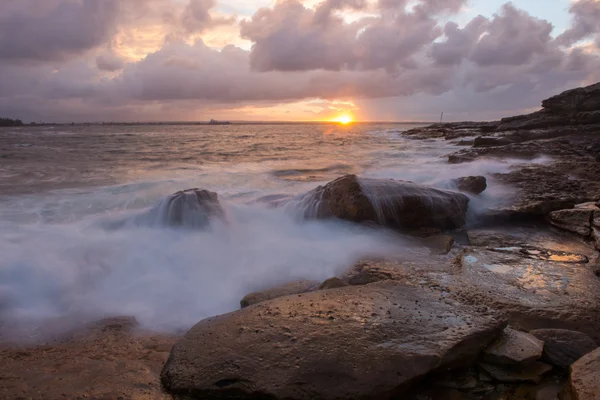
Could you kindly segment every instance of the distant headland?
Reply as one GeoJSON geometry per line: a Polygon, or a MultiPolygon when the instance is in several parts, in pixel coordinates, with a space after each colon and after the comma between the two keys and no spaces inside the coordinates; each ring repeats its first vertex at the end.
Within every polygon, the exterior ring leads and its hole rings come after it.
{"type": "Polygon", "coordinates": [[[22,121],[18,119],[0,118],[0,127],[5,127],[20,126],[24,125],[22,121]]]}

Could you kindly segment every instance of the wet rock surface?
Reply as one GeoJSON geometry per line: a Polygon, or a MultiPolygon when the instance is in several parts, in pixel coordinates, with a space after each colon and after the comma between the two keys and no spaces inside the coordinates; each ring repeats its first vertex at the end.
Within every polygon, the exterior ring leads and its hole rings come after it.
{"type": "Polygon", "coordinates": [[[29,399],[44,400],[67,399],[105,399],[166,400],[172,398],[161,390],[159,375],[162,366],[167,359],[171,348],[177,337],[144,332],[135,330],[136,321],[131,318],[112,318],[96,322],[51,342],[37,345],[26,345],[11,343],[0,343],[0,399],[29,399]]]}
{"type": "Polygon", "coordinates": [[[459,191],[465,192],[477,195],[481,193],[486,190],[487,186],[487,179],[482,176],[472,176],[468,177],[464,177],[456,179],[455,182],[459,191]]]}
{"type": "Polygon", "coordinates": [[[218,398],[234,397],[284,399],[342,399],[346,398],[387,399],[402,392],[417,378],[439,368],[469,364],[478,354],[504,327],[506,322],[498,315],[481,309],[445,301],[441,293],[422,288],[407,287],[393,282],[384,282],[365,286],[344,288],[281,298],[267,302],[226,315],[205,320],[195,326],[176,344],[162,373],[162,382],[169,392],[201,397],[218,398]]]}
{"type": "Polygon", "coordinates": [[[529,382],[538,384],[542,381],[543,375],[551,371],[553,366],[540,362],[535,362],[522,365],[509,367],[505,366],[482,363],[479,366],[488,373],[493,378],[498,381],[510,383],[523,382],[529,382]]]}
{"type": "Polygon", "coordinates": [[[510,246],[494,248],[475,248],[465,251],[458,259],[458,275],[451,285],[453,294],[464,301],[484,305],[507,312],[510,317],[511,325],[524,330],[547,328],[572,329],[586,333],[596,341],[600,340],[600,311],[597,306],[600,299],[600,283],[589,264],[587,255],[579,254],[533,247],[510,246]]]}
{"type": "Polygon", "coordinates": [[[596,400],[600,399],[600,347],[592,352],[584,356],[573,364],[570,369],[569,390],[572,399],[579,400],[596,400]]]}
{"type": "Polygon", "coordinates": [[[300,198],[300,205],[305,211],[305,217],[322,219],[334,217],[358,223],[371,222],[394,229],[403,230],[411,230],[423,228],[444,228],[453,229],[464,225],[469,201],[468,197],[459,193],[425,187],[411,182],[360,178],[354,175],[347,175],[317,188],[300,198]]]}
{"type": "Polygon", "coordinates": [[[567,368],[580,358],[598,347],[595,341],[588,336],[580,332],[567,330],[555,329],[541,329],[532,331],[529,333],[544,342],[544,348],[542,360],[560,368],[567,368]]]}
{"type": "Polygon", "coordinates": [[[544,346],[544,342],[532,335],[527,333],[514,330],[515,329],[506,328],[499,337],[486,348],[483,353],[483,359],[488,363],[504,365],[525,364],[535,361],[541,358],[544,346]]]}
{"type": "Polygon", "coordinates": [[[224,220],[225,216],[225,211],[221,204],[217,193],[206,190],[196,189],[190,189],[175,193],[167,198],[147,213],[138,217],[136,221],[137,224],[165,227],[204,228],[209,227],[212,220],[224,220]]]}
{"type": "Polygon", "coordinates": [[[255,304],[280,297],[309,292],[315,290],[319,287],[319,282],[310,280],[299,280],[297,281],[291,282],[258,292],[251,293],[245,296],[240,302],[241,309],[255,304]]]}

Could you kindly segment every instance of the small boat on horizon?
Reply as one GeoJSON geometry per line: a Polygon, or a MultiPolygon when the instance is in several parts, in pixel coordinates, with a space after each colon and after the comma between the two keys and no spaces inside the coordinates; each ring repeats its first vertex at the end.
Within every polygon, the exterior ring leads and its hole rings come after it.
{"type": "Polygon", "coordinates": [[[230,125],[231,123],[232,122],[226,121],[219,121],[212,119],[211,119],[209,123],[209,125],[230,125]]]}

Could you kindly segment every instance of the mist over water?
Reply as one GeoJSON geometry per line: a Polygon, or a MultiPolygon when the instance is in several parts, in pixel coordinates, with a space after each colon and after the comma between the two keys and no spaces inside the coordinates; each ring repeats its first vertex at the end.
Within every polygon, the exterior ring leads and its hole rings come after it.
{"type": "MultiPolygon", "coordinates": [[[[147,328],[170,331],[186,329],[203,318],[236,310],[243,295],[294,279],[323,280],[343,272],[363,257],[378,256],[417,259],[428,253],[399,235],[334,221],[301,221],[287,209],[272,209],[264,200],[299,195],[346,173],[355,173],[363,177],[401,179],[452,190],[451,178],[507,172],[517,161],[480,160],[470,164],[448,165],[445,155],[460,148],[446,141],[419,141],[403,138],[398,132],[411,126],[362,124],[348,127],[325,125],[271,125],[216,127],[144,127],[81,127],[48,129],[26,128],[1,131],[2,172],[0,183],[0,325],[32,320],[42,325],[47,318],[92,318],[117,315],[133,315],[147,328]],[[196,187],[218,192],[225,209],[225,221],[213,221],[209,229],[173,228],[139,219],[173,192],[196,187]]],[[[471,208],[483,208],[509,200],[511,190],[489,180],[485,194],[471,201],[471,208]]]]}

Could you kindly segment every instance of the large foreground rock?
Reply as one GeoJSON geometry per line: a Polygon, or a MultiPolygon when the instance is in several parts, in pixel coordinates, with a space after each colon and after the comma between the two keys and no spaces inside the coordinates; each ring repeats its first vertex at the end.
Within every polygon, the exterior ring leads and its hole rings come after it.
{"type": "Polygon", "coordinates": [[[600,400],[600,347],[594,351],[584,356],[571,366],[570,381],[569,383],[571,395],[573,400],[600,400]]]}
{"type": "Polygon", "coordinates": [[[484,347],[499,334],[507,323],[497,314],[478,308],[445,301],[441,293],[421,288],[408,287],[389,281],[366,286],[342,288],[280,298],[222,316],[207,319],[197,324],[174,347],[161,375],[164,386],[168,392],[201,398],[296,399],[389,399],[402,392],[416,379],[432,371],[446,367],[457,367],[470,364],[484,347]]]}
{"type": "Polygon", "coordinates": [[[355,175],[346,175],[324,186],[320,186],[302,197],[299,204],[304,208],[306,218],[338,218],[359,223],[370,222],[396,229],[407,230],[415,230],[423,228],[458,228],[464,224],[469,201],[468,197],[462,194],[425,187],[411,182],[360,178],[355,175]]]}

